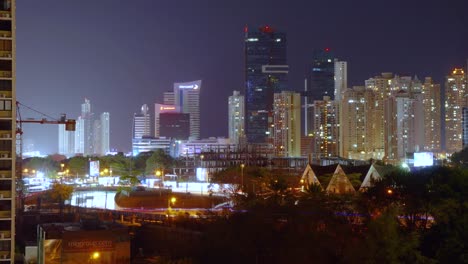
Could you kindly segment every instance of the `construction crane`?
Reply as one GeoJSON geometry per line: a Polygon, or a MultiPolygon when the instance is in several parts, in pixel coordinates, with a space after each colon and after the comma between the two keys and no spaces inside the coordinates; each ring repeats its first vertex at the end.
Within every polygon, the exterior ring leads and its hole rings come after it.
{"type": "Polygon", "coordinates": [[[22,178],[22,139],[23,131],[22,127],[23,123],[46,124],[55,124],[59,125],[61,124],[65,125],[65,131],[75,131],[76,125],[76,120],[72,119],[67,119],[65,114],[61,114],[60,118],[56,119],[23,104],[17,101],[16,104],[16,112],[17,116],[16,125],[16,136],[17,154],[16,171],[17,181],[20,183],[16,186],[19,186],[18,193],[19,200],[17,209],[23,210],[24,200],[24,196],[22,178]],[[45,117],[38,119],[28,118],[24,120],[22,119],[20,110],[20,106],[26,108],[45,117]]]}

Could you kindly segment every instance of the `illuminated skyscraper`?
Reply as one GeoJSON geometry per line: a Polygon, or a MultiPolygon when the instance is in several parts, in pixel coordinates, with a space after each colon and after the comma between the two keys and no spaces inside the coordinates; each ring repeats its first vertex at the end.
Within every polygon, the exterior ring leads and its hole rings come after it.
{"type": "Polygon", "coordinates": [[[336,102],[340,101],[342,97],[342,93],[347,89],[347,62],[345,61],[341,61],[335,60],[334,65],[334,97],[336,102]]]}
{"type": "Polygon", "coordinates": [[[379,157],[383,158],[385,151],[385,130],[384,107],[384,102],[391,93],[391,86],[393,79],[393,73],[382,73],[381,75],[369,79],[365,81],[365,85],[367,89],[371,89],[375,95],[375,114],[372,121],[374,132],[373,143],[375,155],[379,157]]]}
{"type": "MultiPolygon", "coordinates": [[[[81,114],[76,121],[76,129],[74,133],[74,154],[78,154],[86,156],[95,155],[105,155],[110,149],[110,117],[109,113],[105,112],[100,115],[98,119],[94,120],[94,115],[91,111],[91,107],[90,100],[85,99],[85,103],[81,104],[81,114]]],[[[61,144],[59,140],[59,146],[61,144]]]]}
{"type": "Polygon", "coordinates": [[[342,99],[340,105],[340,156],[344,158],[360,160],[377,159],[383,158],[376,153],[374,151],[373,139],[375,134],[373,123],[375,112],[375,95],[373,91],[362,86],[356,86],[351,89],[348,89],[342,93],[342,99]]]}
{"type": "Polygon", "coordinates": [[[413,94],[408,90],[401,89],[400,91],[389,96],[385,101],[385,155],[384,159],[388,162],[394,164],[406,161],[407,154],[422,151],[423,147],[424,131],[423,133],[424,126],[422,122],[424,119],[423,113],[422,96],[420,93],[413,94]]]}
{"type": "Polygon", "coordinates": [[[426,77],[422,89],[423,98],[424,118],[424,132],[425,130],[424,139],[424,150],[432,152],[441,152],[441,103],[440,84],[434,84],[431,77],[426,77]]]}
{"type": "Polygon", "coordinates": [[[461,150],[463,146],[462,137],[462,109],[467,106],[466,100],[467,100],[466,94],[467,90],[465,73],[463,69],[454,69],[450,75],[446,77],[445,90],[445,141],[447,154],[451,154],[461,150]]]}
{"type": "Polygon", "coordinates": [[[144,136],[151,136],[150,116],[148,107],[145,103],[144,105],[142,105],[140,113],[135,113],[133,119],[133,138],[141,138],[144,136]]]}
{"type": "Polygon", "coordinates": [[[59,146],[58,154],[64,155],[68,157],[74,156],[75,152],[75,131],[66,131],[65,128],[65,124],[59,124],[58,126],[59,146]]]}
{"type": "Polygon", "coordinates": [[[273,94],[287,89],[287,76],[289,68],[287,64],[287,41],[285,33],[279,32],[268,26],[264,26],[257,29],[245,28],[244,48],[245,56],[245,132],[248,143],[266,143],[269,136],[269,127],[272,121],[271,117],[273,109],[273,94]]]}
{"type": "Polygon", "coordinates": [[[200,139],[200,101],[201,79],[196,81],[180,83],[174,83],[174,105],[180,107],[180,112],[185,113],[190,115],[190,137],[193,139],[200,139]]]}
{"type": "Polygon", "coordinates": [[[244,96],[240,95],[240,91],[234,91],[232,96],[229,96],[228,103],[228,119],[229,138],[233,144],[239,144],[244,136],[244,124],[245,120],[244,119],[245,115],[244,108],[244,96]]]}
{"type": "MultiPolygon", "coordinates": [[[[308,85],[308,97],[311,102],[315,100],[322,100],[323,96],[328,96],[332,100],[334,99],[335,91],[335,58],[333,52],[328,48],[323,49],[318,49],[314,50],[313,58],[313,62],[309,69],[308,73],[309,78],[308,85]]],[[[347,66],[342,64],[337,64],[338,68],[345,66],[347,66]]],[[[346,68],[341,68],[341,72],[345,73],[346,68]]],[[[342,78],[346,75],[341,74],[342,78]]]]}
{"type": "Polygon", "coordinates": [[[95,154],[102,155],[106,155],[110,150],[110,114],[107,112],[105,112],[100,115],[100,122],[101,128],[99,132],[100,134],[100,148],[99,148],[97,153],[95,154]]]}
{"type": "Polygon", "coordinates": [[[339,129],[338,121],[339,119],[337,103],[331,100],[330,96],[324,96],[322,100],[315,100],[313,104],[313,125],[314,129],[313,134],[314,140],[312,156],[315,159],[319,159],[323,157],[335,157],[339,155],[338,151],[339,129]]]}
{"type": "Polygon", "coordinates": [[[85,97],[85,101],[81,106],[81,114],[82,130],[83,128],[82,135],[82,140],[79,144],[83,143],[83,150],[82,154],[86,156],[95,154],[94,146],[93,123],[93,114],[91,111],[91,107],[90,100],[86,98],[85,97]]]}
{"type": "Polygon", "coordinates": [[[3,194],[0,200],[0,222],[1,230],[0,249],[2,257],[0,260],[6,263],[14,263],[15,247],[15,214],[17,197],[16,192],[16,121],[16,55],[16,25],[15,0],[1,0],[0,5],[0,107],[0,190],[3,194]]]}
{"type": "Polygon", "coordinates": [[[273,143],[275,151],[275,155],[281,157],[297,157],[301,156],[301,98],[300,94],[288,91],[283,91],[280,93],[274,93],[273,134],[273,143]]]}

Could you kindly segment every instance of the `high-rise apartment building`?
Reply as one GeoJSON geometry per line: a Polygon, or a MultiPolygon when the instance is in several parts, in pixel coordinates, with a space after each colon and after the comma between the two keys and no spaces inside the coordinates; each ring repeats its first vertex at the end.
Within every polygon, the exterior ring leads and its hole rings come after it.
{"type": "Polygon", "coordinates": [[[337,102],[341,101],[342,95],[346,90],[347,88],[347,62],[345,61],[339,61],[335,59],[334,66],[334,100],[337,102]]]}
{"type": "Polygon", "coordinates": [[[100,148],[99,148],[97,153],[95,154],[102,155],[106,155],[110,150],[110,114],[107,112],[103,112],[100,116],[100,126],[101,128],[99,132],[100,132],[100,148]]]}
{"type": "Polygon", "coordinates": [[[464,107],[462,110],[462,143],[464,149],[468,144],[468,107],[464,107]]]}
{"type": "Polygon", "coordinates": [[[424,120],[422,98],[421,94],[413,94],[407,90],[400,90],[400,91],[388,97],[385,101],[385,139],[385,160],[390,163],[395,164],[406,161],[408,153],[418,152],[423,150],[424,126],[421,121],[424,120]]]}
{"type": "Polygon", "coordinates": [[[74,149],[74,153],[77,154],[83,154],[84,152],[84,124],[83,120],[81,116],[79,116],[76,121],[75,140],[74,149]]]}
{"type": "Polygon", "coordinates": [[[75,152],[75,131],[66,131],[65,126],[65,124],[59,124],[58,126],[59,146],[58,154],[64,155],[68,157],[74,156],[75,152]]]}
{"type": "Polygon", "coordinates": [[[339,155],[338,150],[339,123],[338,105],[328,96],[324,96],[322,100],[315,100],[313,106],[313,125],[314,129],[313,133],[314,141],[312,155],[313,159],[319,159],[323,157],[335,157],[339,155]]]}
{"type": "Polygon", "coordinates": [[[374,150],[373,140],[375,133],[373,125],[374,125],[375,94],[371,89],[367,89],[363,86],[356,86],[351,89],[348,89],[342,93],[342,99],[340,103],[340,156],[347,159],[366,160],[373,158],[374,159],[383,159],[374,150]]]}
{"type": "Polygon", "coordinates": [[[185,113],[190,115],[190,137],[193,139],[200,139],[200,101],[201,79],[196,81],[180,83],[174,83],[174,105],[179,106],[181,113],[185,113]]]}
{"type": "Polygon", "coordinates": [[[460,151],[463,147],[462,136],[463,129],[462,128],[462,111],[463,107],[467,107],[467,99],[466,95],[467,89],[466,78],[464,70],[460,68],[461,69],[454,69],[450,75],[446,77],[445,90],[445,136],[446,152],[449,154],[460,151]]]}
{"type": "Polygon", "coordinates": [[[239,144],[242,140],[245,134],[244,127],[245,118],[244,105],[244,96],[240,95],[240,91],[234,91],[232,96],[229,96],[228,101],[228,122],[229,136],[231,143],[235,144],[239,144]]]}
{"type": "Polygon", "coordinates": [[[59,153],[69,156],[77,154],[86,156],[95,155],[106,155],[106,153],[110,151],[110,116],[108,112],[102,113],[99,117],[99,119],[94,120],[94,115],[91,111],[90,99],[85,99],[85,101],[81,106],[81,114],[76,121],[76,128],[74,132],[64,132],[64,129],[59,126],[59,153]],[[62,138],[60,135],[64,133],[69,133],[68,139],[71,143],[72,138],[74,138],[74,143],[72,144],[66,142],[66,134],[62,138]],[[73,150],[73,152],[65,153],[60,153],[68,150],[69,151],[73,150]]]}
{"type": "Polygon", "coordinates": [[[151,136],[150,116],[149,111],[149,107],[145,104],[141,106],[140,113],[135,113],[133,119],[133,138],[141,138],[144,136],[151,136]]]}
{"type": "Polygon", "coordinates": [[[424,117],[424,150],[432,152],[441,152],[441,108],[442,104],[441,103],[440,84],[435,84],[431,77],[426,77],[424,83],[422,87],[423,101],[424,117]]]}
{"type": "Polygon", "coordinates": [[[83,123],[83,142],[83,155],[87,156],[90,155],[94,154],[95,150],[94,151],[94,146],[93,123],[94,125],[93,118],[93,114],[91,111],[91,107],[90,100],[86,98],[85,97],[85,101],[81,106],[81,120],[83,123]]]}
{"type": "Polygon", "coordinates": [[[274,93],[273,136],[273,144],[276,156],[281,157],[301,157],[301,94],[289,91],[283,91],[280,93],[274,93]]]}
{"type": "Polygon", "coordinates": [[[372,120],[374,132],[373,142],[374,150],[377,156],[383,157],[385,152],[385,130],[384,107],[384,102],[391,93],[391,85],[394,77],[392,73],[383,73],[379,76],[376,76],[365,81],[366,89],[370,89],[374,92],[375,96],[375,107],[374,111],[375,113],[373,120],[372,120]]]}
{"type": "Polygon", "coordinates": [[[248,143],[266,143],[269,136],[269,127],[272,122],[271,116],[273,109],[273,94],[287,89],[287,77],[289,69],[287,62],[287,43],[286,34],[275,30],[269,26],[263,26],[257,29],[245,28],[244,48],[245,58],[245,132],[248,143]]]}
{"type": "Polygon", "coordinates": [[[0,243],[0,254],[2,258],[0,260],[6,263],[14,263],[15,245],[15,214],[17,197],[16,192],[16,130],[16,62],[16,45],[15,0],[1,0],[0,3],[0,190],[3,194],[0,200],[0,232],[1,236],[0,243]]]}

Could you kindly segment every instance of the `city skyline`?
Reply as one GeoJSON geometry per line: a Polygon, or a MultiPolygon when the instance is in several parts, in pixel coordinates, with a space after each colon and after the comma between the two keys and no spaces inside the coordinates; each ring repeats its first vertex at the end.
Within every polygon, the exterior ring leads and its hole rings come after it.
{"type": "MultiPolygon", "coordinates": [[[[455,67],[464,67],[468,56],[468,36],[461,33],[468,22],[462,11],[468,8],[464,0],[443,5],[433,1],[405,3],[401,1],[385,1],[386,5],[377,5],[371,1],[335,4],[294,1],[286,9],[277,1],[257,1],[248,5],[241,1],[207,7],[207,1],[165,4],[160,6],[150,1],[140,1],[138,5],[116,5],[111,1],[103,1],[95,4],[92,10],[76,2],[65,3],[50,0],[39,3],[17,2],[17,75],[18,101],[53,116],[65,113],[70,117],[79,115],[74,107],[86,97],[93,101],[97,113],[106,111],[119,119],[111,124],[111,147],[126,152],[130,150],[132,116],[142,104],[152,105],[162,101],[163,92],[171,89],[173,83],[202,79],[204,87],[201,96],[201,138],[212,136],[227,136],[227,101],[233,90],[244,91],[243,76],[243,30],[245,25],[270,25],[288,35],[289,90],[302,91],[306,67],[312,62],[313,50],[330,47],[338,59],[348,62],[348,86],[364,85],[364,81],[383,72],[416,75],[421,79],[429,75],[443,87],[445,77],[455,67]],[[121,20],[125,16],[134,17],[136,21],[121,20]],[[414,41],[399,41],[408,38],[414,41]]],[[[44,135],[54,135],[58,131],[53,126],[25,126],[25,143],[32,140],[37,148],[46,153],[57,152],[57,140],[50,140],[44,135]]],[[[23,110],[23,117],[38,117],[30,115],[23,110]]]]}

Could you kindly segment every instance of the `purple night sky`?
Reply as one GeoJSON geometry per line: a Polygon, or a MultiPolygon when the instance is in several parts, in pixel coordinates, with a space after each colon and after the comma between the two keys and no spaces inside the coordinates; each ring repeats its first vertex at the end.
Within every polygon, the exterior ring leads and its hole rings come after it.
{"type": "MultiPolygon", "coordinates": [[[[93,113],[111,112],[111,147],[126,152],[131,149],[131,126],[133,113],[146,103],[153,109],[155,102],[162,102],[162,92],[172,89],[172,83],[202,79],[201,102],[201,137],[227,136],[227,97],[235,90],[243,90],[243,29],[245,25],[269,25],[287,33],[291,90],[302,90],[306,66],[311,59],[313,48],[330,47],[339,59],[348,61],[348,85],[363,85],[365,79],[383,72],[416,75],[421,79],[430,75],[438,82],[442,82],[453,66],[463,67],[468,57],[468,1],[404,0],[331,0],[325,1],[305,0],[301,1],[253,0],[220,1],[190,0],[180,1],[130,0],[69,1],[57,0],[25,1],[17,0],[17,98],[21,103],[56,117],[67,112],[69,119],[78,117],[84,97],[91,99],[93,113]]],[[[57,127],[53,125],[23,125],[25,144],[34,143],[36,149],[44,153],[54,153],[58,151],[57,127]]],[[[23,108],[23,118],[41,117],[23,108]]]]}

